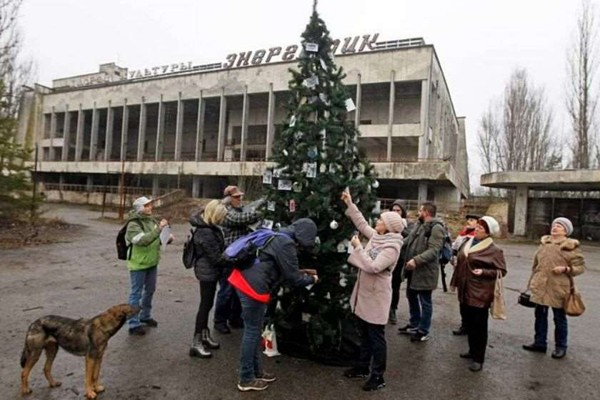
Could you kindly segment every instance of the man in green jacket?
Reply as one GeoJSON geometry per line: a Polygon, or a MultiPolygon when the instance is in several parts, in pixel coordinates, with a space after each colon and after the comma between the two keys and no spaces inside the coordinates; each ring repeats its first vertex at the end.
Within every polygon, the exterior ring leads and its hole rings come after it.
{"type": "MultiPolygon", "coordinates": [[[[151,317],[152,299],[156,287],[157,269],[160,257],[160,249],[161,245],[160,238],[161,231],[168,225],[168,221],[162,218],[160,222],[152,215],[153,207],[152,199],[142,196],[134,201],[127,224],[127,229],[125,237],[127,243],[131,244],[127,267],[130,273],[130,279],[131,289],[128,304],[141,307],[140,313],[129,320],[129,335],[145,335],[143,324],[149,327],[155,327],[159,324],[151,317]]],[[[169,241],[174,238],[171,234],[169,241]]]]}
{"type": "Polygon", "coordinates": [[[407,294],[410,317],[409,324],[399,329],[400,333],[411,335],[411,342],[424,342],[430,339],[429,333],[433,311],[432,292],[437,286],[439,279],[439,254],[442,247],[445,233],[442,222],[436,218],[437,207],[432,202],[423,202],[419,209],[418,220],[407,239],[406,262],[404,269],[404,274],[407,279],[407,294]]]}

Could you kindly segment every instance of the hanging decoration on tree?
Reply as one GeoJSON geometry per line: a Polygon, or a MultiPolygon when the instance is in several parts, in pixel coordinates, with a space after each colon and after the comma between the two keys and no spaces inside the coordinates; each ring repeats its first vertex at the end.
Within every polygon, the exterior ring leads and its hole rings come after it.
{"type": "Polygon", "coordinates": [[[318,44],[314,43],[305,43],[304,47],[307,52],[318,52],[318,44]]]}
{"type": "Polygon", "coordinates": [[[296,68],[290,69],[289,98],[286,104],[287,111],[286,124],[276,131],[271,161],[274,165],[270,181],[263,175],[263,191],[267,201],[263,209],[265,218],[272,221],[275,230],[288,225],[298,218],[312,218],[318,227],[319,243],[312,254],[302,254],[300,260],[301,268],[316,268],[320,281],[308,290],[283,290],[274,296],[278,306],[273,316],[276,330],[279,351],[284,354],[315,359],[338,364],[354,359],[358,351],[355,328],[350,313],[349,301],[357,270],[346,264],[347,254],[354,228],[351,222],[344,214],[347,206],[339,199],[345,187],[351,192],[354,202],[365,216],[369,217],[375,203],[376,179],[374,168],[358,152],[358,131],[347,119],[348,109],[355,109],[351,94],[343,84],[346,74],[336,65],[332,55],[332,40],[324,22],[319,16],[315,8],[301,40],[303,50],[296,68]]]}

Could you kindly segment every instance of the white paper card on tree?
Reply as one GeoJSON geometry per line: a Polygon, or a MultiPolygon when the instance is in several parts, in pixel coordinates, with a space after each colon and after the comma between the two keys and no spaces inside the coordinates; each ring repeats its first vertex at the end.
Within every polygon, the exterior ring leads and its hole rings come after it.
{"type": "Polygon", "coordinates": [[[320,61],[321,67],[323,70],[327,70],[327,65],[324,59],[321,58],[320,61]]]}
{"type": "Polygon", "coordinates": [[[343,253],[347,251],[346,245],[345,244],[343,240],[342,242],[338,243],[337,248],[337,252],[339,253],[343,253]]]}
{"type": "Polygon", "coordinates": [[[376,214],[380,214],[381,212],[381,201],[379,200],[377,200],[373,209],[372,213],[376,214]]]}
{"type": "Polygon", "coordinates": [[[345,104],[347,111],[350,112],[356,109],[355,105],[352,99],[351,98],[347,98],[349,99],[346,99],[345,104]]]}
{"type": "Polygon", "coordinates": [[[291,127],[295,126],[296,120],[296,116],[294,115],[292,115],[290,119],[290,121],[289,126],[291,127]]]}
{"type": "Polygon", "coordinates": [[[315,162],[311,163],[307,163],[306,174],[307,178],[315,178],[317,175],[317,163],[315,162]]]}
{"type": "Polygon", "coordinates": [[[272,230],[273,225],[273,221],[268,219],[264,219],[262,222],[262,227],[266,229],[272,230]]]}
{"type": "Polygon", "coordinates": [[[288,179],[280,179],[278,182],[278,190],[289,191],[293,190],[292,189],[292,181],[288,179]]]}
{"type": "Polygon", "coordinates": [[[311,76],[307,78],[303,81],[303,85],[308,88],[314,88],[319,82],[318,76],[316,75],[311,75],[311,76]]]}
{"type": "Polygon", "coordinates": [[[305,45],[304,46],[306,51],[311,52],[318,52],[318,44],[316,43],[305,43],[305,45]]]}
{"type": "Polygon", "coordinates": [[[263,174],[262,184],[272,184],[273,171],[269,169],[266,169],[263,174]]]}
{"type": "Polygon", "coordinates": [[[267,210],[270,211],[275,211],[276,205],[275,201],[268,201],[267,204],[267,210]]]}

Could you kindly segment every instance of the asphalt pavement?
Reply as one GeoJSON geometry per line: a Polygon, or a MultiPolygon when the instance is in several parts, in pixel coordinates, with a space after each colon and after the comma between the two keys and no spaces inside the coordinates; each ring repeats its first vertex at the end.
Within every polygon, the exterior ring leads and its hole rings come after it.
{"type": "MultiPolygon", "coordinates": [[[[456,294],[439,289],[434,292],[434,314],[431,340],[424,343],[411,343],[408,337],[398,334],[396,328],[406,323],[408,315],[403,285],[398,325],[387,326],[388,358],[385,389],[367,394],[361,390],[362,381],[342,378],[344,368],[322,365],[311,361],[283,356],[265,359],[265,369],[277,374],[278,379],[265,392],[241,393],[236,389],[240,331],[235,329],[231,335],[213,334],[222,346],[211,359],[191,359],[188,354],[199,297],[198,285],[192,271],[184,269],[181,262],[182,245],[189,228],[185,223],[171,226],[177,240],[164,251],[159,270],[158,287],[154,300],[153,316],[160,324],[142,337],[128,336],[126,326],[110,340],[102,366],[101,380],[107,389],[98,399],[341,399],[350,400],[367,398],[388,399],[600,399],[600,354],[599,327],[600,247],[586,245],[582,246],[588,268],[587,272],[575,280],[588,308],[583,316],[569,319],[569,347],[567,357],[561,360],[552,359],[549,354],[532,354],[521,349],[521,345],[531,342],[533,337],[533,311],[516,304],[518,292],[525,287],[536,247],[535,243],[498,242],[505,253],[509,270],[505,283],[509,318],[504,321],[490,320],[489,345],[483,371],[475,374],[467,369],[468,362],[457,355],[467,349],[466,338],[453,336],[451,331],[460,324],[456,294]]],[[[114,243],[119,224],[99,218],[101,213],[82,207],[53,204],[47,214],[63,218],[68,222],[82,225],[75,235],[66,235],[59,243],[0,251],[0,399],[19,399],[20,375],[19,360],[27,327],[34,320],[49,313],[73,318],[91,317],[118,303],[127,302],[129,281],[124,262],[117,260],[114,243]]],[[[50,389],[43,375],[43,356],[33,370],[29,381],[34,393],[27,398],[51,400],[83,399],[84,359],[59,350],[53,369],[54,377],[63,382],[61,387],[50,389]]],[[[549,347],[553,347],[553,336],[550,328],[549,347]]]]}

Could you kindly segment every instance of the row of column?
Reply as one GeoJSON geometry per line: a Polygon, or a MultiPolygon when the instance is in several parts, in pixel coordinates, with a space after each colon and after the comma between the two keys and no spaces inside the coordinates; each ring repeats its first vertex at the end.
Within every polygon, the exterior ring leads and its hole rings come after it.
{"type": "MultiPolygon", "coordinates": [[[[219,114],[217,152],[217,161],[223,161],[227,129],[227,96],[222,88],[219,114]]],[[[206,101],[201,90],[198,100],[198,115],[196,123],[195,146],[195,161],[202,161],[206,101]]],[[[266,142],[266,157],[270,157],[275,128],[274,124],[276,96],[273,90],[273,85],[269,84],[266,142]]],[[[140,105],[136,161],[143,161],[147,122],[147,102],[143,96],[140,105]]],[[[166,107],[161,94],[158,106],[158,121],[156,141],[155,161],[161,161],[164,148],[165,122],[165,113],[166,107]]],[[[183,101],[179,92],[177,103],[174,161],[181,161],[184,111],[183,101]]],[[[241,141],[241,161],[245,161],[246,155],[248,127],[248,116],[250,105],[250,99],[246,86],[243,93],[241,141]]],[[[75,134],[75,150],[74,161],[82,161],[84,134],[85,114],[81,104],[79,104],[75,134]]],[[[113,144],[114,116],[114,107],[109,99],[106,117],[106,134],[104,152],[104,161],[109,161],[113,144]]],[[[129,112],[128,99],[124,98],[122,109],[122,118],[120,152],[120,160],[124,161],[126,156],[129,121],[129,112]]],[[[90,149],[89,160],[94,161],[98,146],[99,110],[94,102],[92,110],[92,118],[90,138],[90,149]]],[[[70,122],[71,116],[68,103],[64,112],[63,144],[61,161],[68,161],[71,140],[70,122]]],[[[55,139],[57,135],[57,113],[54,106],[51,110],[49,139],[55,139]]],[[[49,150],[49,159],[55,162],[55,149],[52,145],[49,150]]]]}
{"type": "MultiPolygon", "coordinates": [[[[425,79],[422,83],[421,120],[422,132],[419,142],[419,159],[428,157],[428,138],[429,114],[428,110],[429,96],[429,83],[425,79]]],[[[220,104],[218,128],[217,161],[223,161],[227,128],[227,98],[223,88],[220,97],[220,104]]],[[[386,150],[386,161],[392,162],[392,144],[395,102],[395,70],[390,72],[389,109],[386,150]]],[[[195,161],[201,161],[203,150],[205,107],[206,100],[200,90],[195,140],[195,161]]],[[[266,158],[270,157],[274,133],[275,104],[276,96],[270,82],[268,94],[268,108],[266,142],[266,158]]],[[[165,129],[165,107],[162,94],[158,104],[158,120],[156,144],[155,161],[161,161],[163,152],[165,129]]],[[[246,160],[248,124],[248,116],[250,105],[248,90],[246,85],[243,95],[240,162],[246,160]]],[[[174,161],[181,161],[184,108],[180,92],[177,101],[177,106],[174,161]]],[[[138,138],[136,156],[136,161],[143,161],[147,114],[146,99],[142,97],[140,107],[138,138]]],[[[104,161],[109,161],[113,142],[114,109],[109,99],[106,118],[106,136],[104,152],[104,161]]],[[[85,114],[80,103],[79,104],[75,142],[75,161],[82,161],[85,114]]],[[[93,102],[89,160],[93,161],[98,148],[99,110],[93,102]]],[[[128,99],[124,98],[122,107],[123,113],[121,133],[120,160],[125,161],[129,121],[128,99]]],[[[64,129],[64,141],[61,161],[68,161],[70,141],[70,121],[69,104],[65,108],[64,129]]],[[[359,128],[362,103],[362,93],[361,74],[357,74],[355,126],[359,128]]],[[[55,139],[57,124],[55,107],[52,107],[50,122],[50,138],[55,139]]],[[[54,148],[50,146],[49,155],[50,160],[54,160],[55,156],[54,148]]]]}

